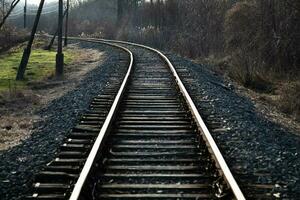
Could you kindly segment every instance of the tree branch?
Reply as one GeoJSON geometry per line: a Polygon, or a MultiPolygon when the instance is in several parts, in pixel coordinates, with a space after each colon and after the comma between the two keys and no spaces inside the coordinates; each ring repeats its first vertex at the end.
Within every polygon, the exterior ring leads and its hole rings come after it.
{"type": "Polygon", "coordinates": [[[5,22],[7,18],[8,18],[12,11],[15,7],[20,1],[21,0],[13,0],[8,11],[2,20],[0,24],[0,29],[1,29],[5,22]]]}

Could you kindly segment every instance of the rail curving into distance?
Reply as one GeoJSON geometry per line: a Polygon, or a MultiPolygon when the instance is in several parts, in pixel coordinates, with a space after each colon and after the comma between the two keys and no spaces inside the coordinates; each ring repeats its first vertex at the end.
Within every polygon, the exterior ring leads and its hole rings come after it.
{"type": "MultiPolygon", "coordinates": [[[[114,118],[119,105],[121,100],[131,72],[134,60],[133,53],[128,49],[124,47],[114,44],[109,43],[104,41],[99,41],[99,43],[101,43],[114,47],[121,49],[129,54],[130,58],[130,60],[128,70],[123,81],[119,90],[116,96],[109,112],[99,133],[86,161],[78,179],[75,185],[72,193],[69,200],[73,200],[78,199],[83,186],[88,176],[93,164],[96,157],[99,151],[104,144],[104,140],[107,133],[114,118]]],[[[85,41],[94,42],[96,41],[89,40],[83,40],[85,41]]]]}
{"type": "Polygon", "coordinates": [[[73,37],[72,40],[107,45],[117,49],[126,55],[125,67],[121,65],[114,69],[114,74],[107,79],[109,83],[100,94],[93,99],[87,112],[83,113],[78,123],[67,136],[55,159],[48,163],[42,171],[36,174],[33,189],[33,194],[26,199],[59,199],[63,200],[94,199],[198,199],[232,198],[239,200],[244,200],[245,198],[230,170],[219,149],[186,89],[175,68],[168,58],[160,51],[144,45],[129,42],[91,38],[81,38],[73,37]]]}
{"type": "Polygon", "coordinates": [[[132,68],[133,62],[133,53],[128,49],[124,47],[116,44],[130,45],[143,48],[151,51],[157,54],[166,62],[169,67],[184,98],[190,110],[200,132],[202,137],[206,143],[207,147],[213,158],[217,166],[216,166],[220,175],[224,178],[228,187],[231,188],[235,198],[239,200],[244,200],[245,198],[237,183],[230,170],[217,145],[204,122],[196,107],[194,103],[177,73],[174,67],[170,61],[163,53],[158,50],[144,45],[128,42],[113,40],[98,39],[90,38],[86,39],[78,38],[71,38],[73,39],[92,42],[98,42],[112,46],[122,49],[130,54],[130,65],[128,71],[120,89],[116,97],[108,115],[96,141],[90,153],[82,171],[78,180],[73,190],[70,200],[78,200],[81,190],[91,168],[98,151],[103,143],[103,139],[105,135],[109,129],[109,125],[111,124],[121,99],[129,77],[132,68]]]}

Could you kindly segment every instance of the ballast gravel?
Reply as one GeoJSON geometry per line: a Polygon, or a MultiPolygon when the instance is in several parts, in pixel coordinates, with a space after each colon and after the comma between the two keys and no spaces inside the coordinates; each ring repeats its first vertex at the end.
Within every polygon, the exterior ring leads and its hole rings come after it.
{"type": "Polygon", "coordinates": [[[217,122],[221,128],[211,131],[214,137],[231,169],[236,174],[240,183],[252,182],[262,184],[274,184],[271,194],[271,198],[288,199],[299,199],[300,195],[300,139],[299,134],[291,133],[285,128],[269,120],[264,116],[255,110],[254,104],[246,97],[239,96],[233,87],[222,78],[209,71],[205,65],[199,65],[168,52],[168,56],[182,78],[185,85],[200,112],[203,111],[206,118],[217,122]]]}
{"type": "MultiPolygon", "coordinates": [[[[299,134],[291,132],[280,125],[275,123],[268,119],[260,113],[256,111],[255,106],[251,100],[238,94],[230,83],[228,83],[221,77],[208,70],[208,66],[196,64],[187,59],[175,55],[171,53],[165,53],[173,64],[188,91],[212,134],[224,157],[246,196],[250,197],[253,195],[261,194],[264,199],[267,191],[270,199],[299,199],[300,193],[300,139],[299,134]]],[[[143,50],[126,45],[137,54],[142,54],[147,53],[143,50]]]]}
{"type": "MultiPolygon", "coordinates": [[[[220,77],[216,76],[203,65],[199,65],[168,52],[167,55],[177,69],[201,114],[203,114],[206,120],[214,121],[218,124],[217,129],[210,129],[232,171],[239,177],[239,182],[243,181],[243,175],[252,175],[253,182],[259,183],[274,184],[273,197],[281,199],[297,199],[300,195],[300,137],[290,132],[283,127],[267,119],[255,110],[255,106],[248,98],[239,96],[233,87],[220,77]]],[[[37,125],[34,134],[20,145],[1,153],[0,158],[0,199],[18,199],[27,192],[32,182],[34,174],[40,170],[42,166],[51,160],[64,137],[74,125],[79,114],[86,110],[92,97],[100,93],[101,89],[105,87],[109,75],[116,69],[114,57],[117,53],[108,48],[106,50],[110,58],[98,68],[90,72],[77,88],[59,99],[55,100],[38,114],[46,120],[37,125]]],[[[101,45],[95,45],[84,43],[84,47],[102,48],[101,45]]]]}
{"type": "Polygon", "coordinates": [[[90,49],[95,48],[105,53],[107,57],[105,61],[97,67],[88,73],[85,77],[74,90],[70,91],[63,96],[53,101],[47,106],[36,113],[44,120],[35,125],[32,136],[24,141],[19,145],[4,151],[0,152],[0,199],[4,200],[23,199],[24,195],[28,195],[32,185],[35,174],[42,169],[43,166],[54,158],[56,152],[63,141],[63,138],[69,133],[71,129],[76,123],[80,114],[87,110],[92,98],[100,94],[102,89],[108,84],[109,77],[115,73],[118,73],[118,69],[126,66],[118,65],[116,64],[120,55],[120,51],[103,45],[87,43],[80,43],[81,47],[90,49]]]}

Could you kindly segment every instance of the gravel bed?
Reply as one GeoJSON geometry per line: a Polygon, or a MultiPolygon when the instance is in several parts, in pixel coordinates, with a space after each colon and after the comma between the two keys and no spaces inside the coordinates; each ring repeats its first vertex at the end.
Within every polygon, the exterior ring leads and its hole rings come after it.
{"type": "MultiPolygon", "coordinates": [[[[197,107],[205,121],[215,121],[219,130],[215,131],[209,127],[217,143],[229,166],[240,184],[270,184],[274,186],[271,192],[274,198],[297,199],[300,195],[300,139],[299,134],[292,133],[284,127],[269,120],[264,116],[256,111],[254,105],[250,99],[238,95],[233,86],[221,77],[208,70],[208,66],[196,64],[187,59],[175,55],[171,53],[165,53],[173,64],[197,107]]],[[[125,44],[134,50],[134,53],[142,54],[146,51],[125,44]]],[[[251,188],[245,188],[245,193],[250,194],[252,190],[251,188]]]]}
{"type": "Polygon", "coordinates": [[[35,125],[32,136],[24,141],[19,145],[5,151],[0,152],[0,199],[3,200],[21,199],[30,190],[34,176],[43,166],[54,158],[56,152],[63,141],[63,139],[70,131],[75,124],[80,114],[87,110],[91,99],[102,92],[101,91],[109,81],[109,76],[115,73],[118,73],[118,69],[124,66],[116,64],[116,59],[119,59],[120,52],[115,49],[97,44],[85,43],[81,43],[82,48],[94,48],[105,52],[108,56],[102,64],[91,71],[85,77],[74,90],[70,91],[63,96],[53,101],[46,107],[36,113],[44,120],[35,125]]]}
{"type": "Polygon", "coordinates": [[[203,65],[199,65],[168,52],[168,56],[176,68],[185,68],[189,75],[178,73],[182,75],[184,83],[192,97],[199,110],[206,111],[205,116],[213,115],[212,118],[217,117],[222,124],[222,129],[227,130],[212,133],[216,141],[233,171],[238,171],[238,174],[270,174],[269,179],[263,176],[254,181],[257,183],[270,183],[274,184],[273,197],[292,199],[297,199],[300,195],[300,136],[290,132],[283,127],[267,119],[255,110],[255,106],[248,98],[239,96],[232,86],[220,77],[211,72],[203,65]]]}
{"type": "MultiPolygon", "coordinates": [[[[212,132],[214,137],[230,166],[236,174],[270,174],[269,178],[261,177],[253,182],[262,183],[274,183],[274,197],[289,199],[297,199],[300,195],[300,161],[299,157],[300,151],[300,137],[290,132],[283,127],[267,119],[255,110],[255,106],[248,98],[239,96],[231,85],[227,83],[220,77],[216,76],[202,65],[194,64],[189,60],[167,53],[176,68],[185,68],[188,74],[181,72],[185,84],[199,110],[204,112],[207,118],[217,118],[225,131],[212,132]]],[[[100,67],[92,71],[80,84],[77,88],[59,99],[54,101],[47,107],[39,112],[44,121],[38,124],[34,134],[20,145],[2,153],[0,164],[0,189],[1,199],[16,199],[26,192],[32,181],[33,175],[46,163],[52,159],[63,138],[75,124],[78,114],[87,109],[90,99],[101,91],[108,79],[108,74],[113,73],[116,68],[113,60],[114,50],[108,60],[100,67]]],[[[83,46],[91,48],[91,43],[83,46]]]]}

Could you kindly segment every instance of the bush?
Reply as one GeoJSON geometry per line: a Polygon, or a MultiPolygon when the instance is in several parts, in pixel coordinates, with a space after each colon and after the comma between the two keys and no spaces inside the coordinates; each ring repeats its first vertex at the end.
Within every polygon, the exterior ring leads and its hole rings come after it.
{"type": "Polygon", "coordinates": [[[280,98],[278,103],[282,111],[288,114],[291,114],[296,120],[300,121],[300,81],[296,81],[298,82],[290,82],[285,84],[280,90],[280,98]]]}
{"type": "Polygon", "coordinates": [[[14,46],[27,40],[29,36],[29,34],[28,33],[24,31],[18,30],[14,27],[7,25],[5,25],[0,31],[0,53],[9,49],[14,46]]]}
{"type": "Polygon", "coordinates": [[[230,77],[247,88],[249,88],[255,90],[259,92],[265,92],[269,93],[273,91],[273,87],[271,82],[268,80],[268,76],[263,73],[259,73],[263,70],[257,70],[258,66],[259,67],[257,62],[246,52],[241,49],[239,51],[235,51],[229,62],[230,62],[228,69],[228,73],[230,77]]]}
{"type": "Polygon", "coordinates": [[[231,65],[229,73],[235,80],[239,82],[243,85],[247,87],[251,86],[252,80],[255,73],[256,68],[255,63],[253,59],[253,52],[252,54],[253,47],[249,45],[252,40],[254,40],[255,34],[253,31],[255,30],[254,26],[254,22],[255,10],[253,5],[248,2],[239,2],[234,5],[227,13],[225,19],[225,25],[226,47],[228,52],[231,56],[231,65]]]}
{"type": "Polygon", "coordinates": [[[248,2],[240,2],[235,4],[232,8],[227,11],[225,18],[225,25],[226,46],[228,51],[233,51],[238,50],[241,48],[249,50],[253,50],[257,47],[256,42],[257,44],[257,22],[259,18],[257,11],[258,9],[252,1],[248,2]]]}

